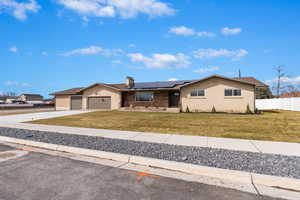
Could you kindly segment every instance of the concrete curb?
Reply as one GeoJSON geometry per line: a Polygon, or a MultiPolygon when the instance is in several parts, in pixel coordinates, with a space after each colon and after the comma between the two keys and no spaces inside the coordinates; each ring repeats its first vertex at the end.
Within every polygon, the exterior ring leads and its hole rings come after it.
{"type": "Polygon", "coordinates": [[[251,184],[255,186],[259,194],[263,194],[268,196],[279,197],[292,200],[300,199],[300,180],[296,179],[281,177],[258,174],[247,172],[216,168],[202,166],[191,164],[177,162],[144,157],[116,153],[100,151],[60,145],[39,142],[8,137],[0,136],[0,141],[19,144],[41,148],[51,150],[70,153],[99,158],[135,164],[181,172],[189,174],[194,174],[224,180],[246,184],[251,184]]]}

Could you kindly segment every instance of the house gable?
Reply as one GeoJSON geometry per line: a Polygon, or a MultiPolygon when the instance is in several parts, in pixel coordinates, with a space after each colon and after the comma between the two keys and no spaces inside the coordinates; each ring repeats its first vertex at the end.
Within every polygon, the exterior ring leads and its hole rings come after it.
{"type": "Polygon", "coordinates": [[[82,93],[83,103],[83,109],[88,109],[88,98],[91,97],[110,97],[111,99],[111,108],[114,109],[119,109],[121,105],[121,92],[117,89],[113,87],[108,86],[105,84],[95,84],[82,90],[83,94],[82,93]]]}
{"type": "Polygon", "coordinates": [[[255,90],[253,84],[246,84],[242,82],[234,81],[220,77],[215,77],[210,77],[210,78],[189,84],[181,88],[181,102],[183,111],[185,111],[188,107],[190,111],[210,112],[214,106],[217,111],[228,112],[242,112],[246,110],[248,104],[250,108],[253,112],[255,109],[255,90]],[[225,96],[225,89],[241,89],[241,96],[225,96]],[[191,96],[192,91],[204,90],[204,96],[191,96]]]}

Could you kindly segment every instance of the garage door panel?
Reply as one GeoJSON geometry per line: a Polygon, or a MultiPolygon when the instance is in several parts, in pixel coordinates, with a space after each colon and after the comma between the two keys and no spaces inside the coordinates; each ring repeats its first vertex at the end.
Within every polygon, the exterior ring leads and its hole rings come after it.
{"type": "Polygon", "coordinates": [[[82,96],[71,96],[71,110],[78,110],[82,109],[82,96]]]}
{"type": "Polygon", "coordinates": [[[111,97],[88,97],[88,109],[111,109],[111,97]]]}

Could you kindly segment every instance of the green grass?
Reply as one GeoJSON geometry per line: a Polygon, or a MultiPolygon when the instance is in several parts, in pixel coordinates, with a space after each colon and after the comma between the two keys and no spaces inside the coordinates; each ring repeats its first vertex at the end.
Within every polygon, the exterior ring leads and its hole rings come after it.
{"type": "Polygon", "coordinates": [[[187,135],[236,138],[262,140],[294,142],[300,142],[300,112],[284,111],[279,111],[265,112],[259,115],[230,114],[194,113],[161,113],[106,111],[102,111],[98,112],[94,112],[77,115],[34,121],[29,123],[70,126],[92,128],[137,131],[146,132],[169,133],[187,135]]]}

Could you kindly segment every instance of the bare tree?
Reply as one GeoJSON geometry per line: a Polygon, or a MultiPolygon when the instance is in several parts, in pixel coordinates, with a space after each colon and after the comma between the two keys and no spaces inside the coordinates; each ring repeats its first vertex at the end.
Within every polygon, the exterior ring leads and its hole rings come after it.
{"type": "Polygon", "coordinates": [[[3,92],[5,93],[1,93],[0,96],[14,96],[18,95],[14,92],[3,92]]]}
{"type": "Polygon", "coordinates": [[[280,97],[281,91],[283,89],[282,84],[282,78],[286,76],[286,73],[284,71],[282,66],[281,65],[275,68],[275,69],[277,73],[277,80],[276,91],[277,97],[280,97]]]}

